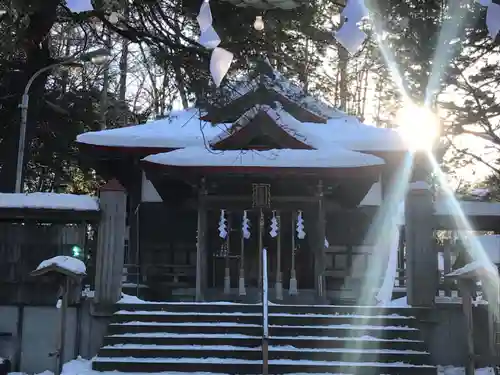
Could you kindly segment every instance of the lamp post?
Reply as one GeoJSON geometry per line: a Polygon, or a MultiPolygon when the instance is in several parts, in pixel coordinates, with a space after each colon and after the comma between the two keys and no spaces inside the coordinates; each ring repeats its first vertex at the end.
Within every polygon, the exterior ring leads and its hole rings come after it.
{"type": "Polygon", "coordinates": [[[84,62],[90,62],[96,65],[101,65],[107,62],[111,52],[107,49],[99,49],[81,55],[77,57],[70,58],[50,65],[42,68],[35,72],[28,81],[25,87],[20,106],[21,112],[21,119],[16,171],[16,176],[15,193],[21,193],[22,187],[22,181],[24,158],[24,153],[26,137],[27,123],[29,100],[29,90],[35,79],[43,73],[65,65],[71,65],[81,61],[84,62]]]}

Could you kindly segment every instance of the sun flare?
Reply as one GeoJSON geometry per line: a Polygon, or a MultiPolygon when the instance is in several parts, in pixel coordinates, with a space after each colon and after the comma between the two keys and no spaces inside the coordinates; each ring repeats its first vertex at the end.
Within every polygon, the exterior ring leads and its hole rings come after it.
{"type": "Polygon", "coordinates": [[[435,141],[439,135],[439,119],[430,109],[413,104],[409,104],[402,107],[398,112],[396,117],[396,121],[399,127],[398,130],[402,135],[404,139],[412,150],[427,150],[431,149],[435,141]]]}

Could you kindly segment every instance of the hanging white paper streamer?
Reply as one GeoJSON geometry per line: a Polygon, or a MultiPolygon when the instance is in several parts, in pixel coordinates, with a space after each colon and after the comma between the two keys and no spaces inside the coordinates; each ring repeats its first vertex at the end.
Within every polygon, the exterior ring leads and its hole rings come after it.
{"type": "Polygon", "coordinates": [[[225,49],[217,47],[213,50],[210,63],[210,71],[215,84],[218,88],[222,80],[227,73],[229,69],[233,59],[233,54],[225,49]]]}
{"type": "Polygon", "coordinates": [[[273,216],[271,220],[271,223],[270,228],[271,228],[270,232],[270,236],[273,238],[277,237],[279,228],[278,221],[276,217],[276,214],[273,210],[273,216]]]}
{"type": "Polygon", "coordinates": [[[212,16],[210,7],[209,0],[204,0],[200,8],[199,15],[198,13],[197,19],[200,29],[202,33],[212,26],[213,19],[212,16]]]}
{"type": "Polygon", "coordinates": [[[297,236],[298,239],[304,239],[306,235],[305,231],[304,230],[304,221],[302,211],[299,211],[297,218],[297,222],[296,226],[297,236]]]}
{"type": "Polygon", "coordinates": [[[350,54],[354,54],[358,51],[365,40],[367,36],[356,24],[350,22],[346,22],[343,26],[334,33],[335,38],[350,54]]]}
{"type": "Polygon", "coordinates": [[[230,52],[218,47],[221,42],[220,38],[216,32],[212,25],[213,19],[210,7],[209,0],[204,0],[201,6],[197,19],[201,32],[199,40],[200,44],[209,49],[213,49],[210,62],[210,72],[216,86],[219,87],[222,80],[228,71],[233,59],[233,54],[230,52]]]}
{"type": "Polygon", "coordinates": [[[491,38],[495,40],[500,32],[500,5],[495,3],[491,3],[488,7],[487,9],[486,20],[486,24],[491,38]]]}
{"type": "Polygon", "coordinates": [[[329,248],[330,246],[328,239],[325,237],[324,242],[324,246],[325,248],[329,248]]]}
{"type": "Polygon", "coordinates": [[[227,221],[225,217],[225,210],[221,210],[221,211],[218,230],[219,230],[219,237],[225,239],[227,236],[227,221]]]}
{"type": "Polygon", "coordinates": [[[214,28],[210,25],[209,26],[206,30],[205,30],[201,32],[199,40],[199,43],[208,49],[215,49],[221,42],[220,38],[219,37],[214,28]]]}
{"type": "Polygon", "coordinates": [[[93,10],[93,7],[91,3],[91,0],[67,0],[67,6],[72,12],[77,13],[82,12],[89,11],[93,10]]]}
{"type": "Polygon", "coordinates": [[[344,18],[345,22],[334,34],[335,39],[351,54],[353,54],[357,52],[363,43],[367,36],[359,27],[358,23],[368,14],[366,7],[363,0],[348,0],[346,5],[341,14],[344,18]]]}
{"type": "Polygon", "coordinates": [[[242,232],[243,236],[245,239],[249,239],[251,235],[250,230],[250,222],[248,218],[247,211],[245,210],[243,215],[242,226],[242,232]]]}

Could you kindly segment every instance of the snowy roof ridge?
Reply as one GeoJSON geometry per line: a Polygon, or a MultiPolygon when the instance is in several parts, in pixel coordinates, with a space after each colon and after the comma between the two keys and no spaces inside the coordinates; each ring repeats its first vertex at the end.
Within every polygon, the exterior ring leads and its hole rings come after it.
{"type": "Polygon", "coordinates": [[[190,147],[179,149],[166,153],[150,155],[142,160],[156,164],[175,166],[188,166],[195,167],[199,166],[222,167],[265,167],[292,168],[346,168],[369,167],[384,165],[384,160],[378,157],[337,146],[326,149],[315,150],[291,149],[276,149],[259,151],[253,150],[244,151],[238,150],[226,150],[215,153],[203,147],[190,147]]]}
{"type": "Polygon", "coordinates": [[[250,79],[248,74],[242,75],[230,88],[231,93],[229,95],[228,104],[250,93],[257,91],[262,85],[266,88],[284,96],[291,102],[319,117],[325,120],[347,116],[344,112],[335,108],[323,99],[313,95],[306,94],[302,88],[285,77],[275,69],[272,69],[274,79],[266,75],[260,76],[250,79]]]}
{"type": "Polygon", "coordinates": [[[277,110],[268,105],[264,104],[257,104],[248,110],[235,121],[228,131],[224,131],[210,140],[209,143],[211,146],[230,137],[232,135],[236,133],[246,126],[261,112],[265,113],[283,130],[291,136],[300,141],[312,147],[314,146],[308,141],[306,136],[293,127],[289,126],[288,122],[300,122],[290,114],[282,109],[281,104],[277,102],[277,110]],[[285,121],[286,118],[289,121],[285,121]]]}

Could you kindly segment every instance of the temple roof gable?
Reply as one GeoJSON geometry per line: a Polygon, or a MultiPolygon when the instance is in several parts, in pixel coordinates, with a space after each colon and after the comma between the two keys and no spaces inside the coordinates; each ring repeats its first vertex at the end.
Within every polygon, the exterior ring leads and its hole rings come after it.
{"type": "MultiPolygon", "coordinates": [[[[275,103],[275,109],[268,105],[257,105],[248,110],[228,129],[223,131],[209,142],[212,148],[219,149],[243,149],[250,144],[253,139],[260,136],[264,136],[270,138],[274,143],[265,148],[277,148],[272,146],[278,145],[282,148],[311,149],[314,147],[305,135],[298,130],[300,122],[283,110],[280,103],[275,103]]],[[[259,145],[264,148],[267,145],[259,145]]]]}

